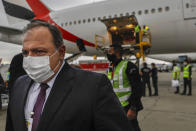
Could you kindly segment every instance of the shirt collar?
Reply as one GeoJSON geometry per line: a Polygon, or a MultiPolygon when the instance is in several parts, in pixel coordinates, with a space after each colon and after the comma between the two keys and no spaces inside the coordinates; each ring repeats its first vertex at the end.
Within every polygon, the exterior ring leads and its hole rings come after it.
{"type": "MultiPolygon", "coordinates": [[[[53,87],[54,81],[55,81],[57,76],[58,76],[59,73],[62,69],[65,63],[64,60],[60,68],[53,78],[49,81],[48,80],[47,84],[49,87],[49,88],[53,87]]],[[[35,83],[33,90],[34,91],[38,90],[40,87],[40,83],[35,82],[34,85],[35,83]]]]}

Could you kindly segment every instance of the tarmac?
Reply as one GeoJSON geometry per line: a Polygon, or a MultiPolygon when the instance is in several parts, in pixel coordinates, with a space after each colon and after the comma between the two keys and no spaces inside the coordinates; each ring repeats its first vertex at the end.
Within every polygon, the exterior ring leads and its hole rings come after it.
{"type": "MultiPolygon", "coordinates": [[[[194,72],[193,75],[193,95],[191,96],[183,96],[179,94],[174,94],[175,89],[171,88],[171,73],[159,73],[159,95],[158,97],[152,96],[154,97],[148,97],[148,92],[145,93],[147,93],[147,97],[142,98],[142,101],[144,105],[144,110],[140,111],[139,114],[138,118],[140,126],[142,131],[196,131],[196,72],[194,72]]],[[[0,111],[0,131],[4,131],[5,129],[6,114],[6,110],[4,107],[4,111],[0,111]]],[[[183,88],[181,86],[181,93],[183,88]]]]}
{"type": "MultiPolygon", "coordinates": [[[[139,121],[142,131],[196,131],[196,78],[196,74],[194,71],[193,75],[192,86],[193,87],[192,96],[183,96],[179,94],[174,94],[175,90],[174,88],[171,88],[171,73],[160,73],[159,76],[159,96],[157,97],[148,97],[142,98],[142,101],[144,105],[144,110],[140,112],[139,113],[139,121]]],[[[183,90],[183,85],[181,85],[181,89],[180,87],[181,93],[183,90]]]]}

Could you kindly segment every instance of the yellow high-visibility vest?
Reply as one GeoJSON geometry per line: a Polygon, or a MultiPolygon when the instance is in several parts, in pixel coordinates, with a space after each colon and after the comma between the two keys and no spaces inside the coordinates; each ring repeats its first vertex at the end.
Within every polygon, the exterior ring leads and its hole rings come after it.
{"type": "Polygon", "coordinates": [[[144,33],[147,33],[149,29],[148,25],[147,27],[146,25],[144,29],[143,28],[144,33]]]}
{"type": "Polygon", "coordinates": [[[130,97],[131,93],[131,87],[129,81],[127,77],[126,72],[128,61],[122,60],[117,66],[114,72],[114,76],[112,80],[111,77],[112,79],[112,72],[108,72],[108,77],[111,81],[113,86],[114,91],[119,99],[119,102],[120,100],[122,106],[124,107],[128,105],[129,103],[128,98],[130,97]]]}
{"type": "Polygon", "coordinates": [[[135,32],[138,33],[140,30],[140,28],[138,24],[135,28],[135,32]]]}
{"type": "Polygon", "coordinates": [[[175,76],[178,81],[180,78],[180,68],[177,66],[175,66],[172,73],[173,75],[173,79],[175,79],[175,76]],[[177,77],[176,75],[177,72],[177,77]]]}
{"type": "MultiPolygon", "coordinates": [[[[190,71],[189,73],[189,67],[191,67],[191,65],[189,64],[185,66],[184,69],[184,73],[183,71],[184,78],[189,78],[190,71]]],[[[192,74],[191,77],[192,79],[192,74]]]]}

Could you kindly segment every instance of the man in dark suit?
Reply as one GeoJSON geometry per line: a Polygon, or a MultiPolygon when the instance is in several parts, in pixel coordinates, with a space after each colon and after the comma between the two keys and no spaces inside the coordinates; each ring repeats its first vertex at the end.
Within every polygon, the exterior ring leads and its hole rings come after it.
{"type": "Polygon", "coordinates": [[[35,20],[28,25],[25,31],[25,36],[23,42],[23,53],[24,57],[23,62],[23,66],[28,75],[20,77],[15,83],[12,89],[8,108],[7,117],[6,131],[79,131],[133,131],[130,126],[126,117],[126,115],[121,106],[115,94],[109,81],[105,75],[88,72],[72,68],[64,61],[65,49],[62,37],[58,29],[54,26],[43,21],[35,20]]]}

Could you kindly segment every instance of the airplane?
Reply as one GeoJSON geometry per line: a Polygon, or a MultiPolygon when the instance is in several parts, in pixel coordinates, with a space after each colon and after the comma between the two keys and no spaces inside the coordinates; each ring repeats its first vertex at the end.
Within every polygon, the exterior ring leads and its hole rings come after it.
{"type": "MultiPolygon", "coordinates": [[[[150,29],[152,40],[152,46],[149,54],[153,54],[184,53],[191,53],[196,51],[196,45],[195,47],[196,39],[195,35],[196,33],[196,0],[135,0],[110,0],[93,3],[65,9],[55,11],[46,5],[46,1],[40,0],[26,0],[26,3],[30,6],[28,7],[20,6],[4,0],[2,0],[0,8],[2,14],[3,20],[4,25],[0,24],[0,40],[2,41],[20,44],[22,43],[22,30],[28,21],[22,22],[18,22],[17,26],[13,24],[11,26],[9,23],[8,16],[13,16],[20,19],[30,20],[31,19],[39,19],[47,21],[57,26],[61,30],[68,53],[78,53],[79,51],[76,44],[77,40],[82,40],[86,48],[87,52],[85,55],[91,56],[94,55],[102,56],[105,54],[96,48],[95,39],[96,35],[102,36],[106,42],[108,46],[111,42],[110,38],[108,35],[108,26],[106,25],[107,21],[105,20],[111,20],[129,18],[136,19],[140,26],[147,25],[150,29]]],[[[195,57],[191,59],[196,59],[195,57]]]]}

